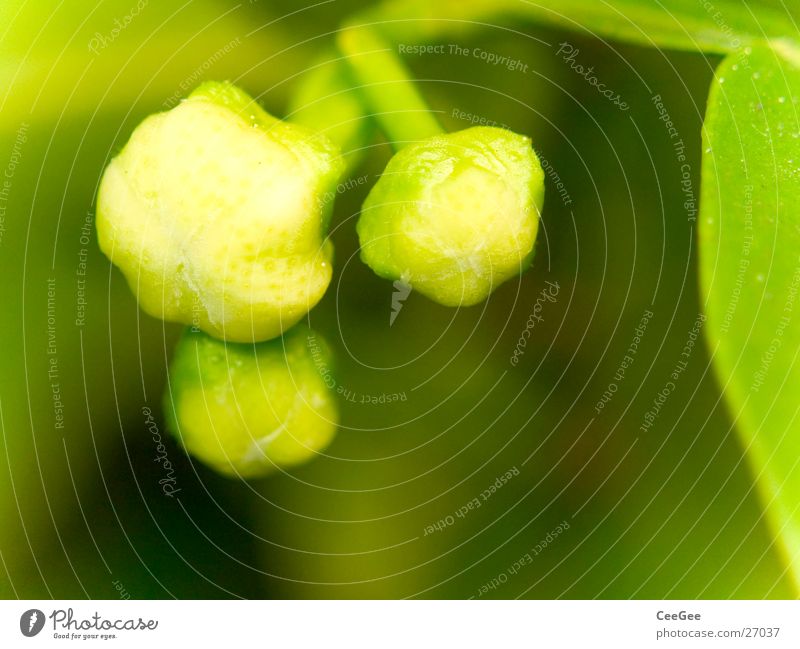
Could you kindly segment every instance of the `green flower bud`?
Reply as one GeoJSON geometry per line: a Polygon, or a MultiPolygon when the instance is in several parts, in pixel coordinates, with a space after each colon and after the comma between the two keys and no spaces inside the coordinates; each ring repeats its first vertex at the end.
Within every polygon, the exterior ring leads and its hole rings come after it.
{"type": "Polygon", "coordinates": [[[332,202],[321,198],[334,191],[344,167],[338,148],[326,138],[309,129],[273,118],[245,93],[228,83],[205,83],[174,109],[148,117],[139,125],[120,154],[108,165],[100,186],[97,213],[98,236],[101,249],[122,270],[143,309],[154,316],[200,327],[211,335],[231,341],[251,342],[275,337],[301,319],[322,297],[331,279],[332,246],[326,237],[332,202]]]}
{"type": "Polygon", "coordinates": [[[331,442],[336,430],[338,411],[335,396],[325,381],[329,371],[330,354],[324,340],[305,326],[299,325],[280,338],[256,344],[226,343],[187,328],[179,341],[170,369],[170,381],[164,400],[167,426],[188,452],[220,473],[248,478],[266,475],[279,467],[290,467],[310,460],[331,442]]]}
{"type": "Polygon", "coordinates": [[[358,225],[362,259],[381,277],[403,281],[435,301],[448,306],[469,305],[482,301],[502,282],[518,274],[530,264],[544,195],[544,173],[528,138],[500,128],[476,127],[449,134],[433,136],[407,146],[395,154],[365,201],[358,225]]]}

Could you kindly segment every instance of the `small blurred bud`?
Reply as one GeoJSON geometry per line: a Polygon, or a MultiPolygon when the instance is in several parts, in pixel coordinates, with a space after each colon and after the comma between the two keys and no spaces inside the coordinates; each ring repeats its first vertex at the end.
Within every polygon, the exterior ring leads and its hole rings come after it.
{"type": "Polygon", "coordinates": [[[299,324],[282,337],[256,344],[226,343],[187,329],[178,343],[171,366],[169,386],[164,398],[167,426],[188,452],[220,473],[247,478],[260,477],[281,468],[300,464],[311,459],[328,445],[335,434],[338,418],[336,399],[330,384],[330,353],[322,338],[305,326],[299,324]]]}

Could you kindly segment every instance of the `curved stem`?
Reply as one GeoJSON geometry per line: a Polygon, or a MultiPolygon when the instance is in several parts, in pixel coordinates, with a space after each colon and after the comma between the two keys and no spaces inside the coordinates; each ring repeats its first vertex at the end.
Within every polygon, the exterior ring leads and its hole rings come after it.
{"type": "Polygon", "coordinates": [[[387,43],[369,26],[357,25],[344,28],[339,34],[337,42],[342,52],[346,57],[357,80],[361,85],[360,90],[374,116],[396,148],[443,132],[442,128],[418,90],[409,71],[391,46],[387,43]]]}
{"type": "Polygon", "coordinates": [[[294,123],[312,128],[326,136],[340,147],[349,169],[356,166],[371,138],[374,129],[370,119],[365,118],[367,110],[349,67],[343,58],[337,58],[338,54],[335,50],[325,54],[318,62],[303,73],[294,89],[289,102],[287,120],[294,123]]]}

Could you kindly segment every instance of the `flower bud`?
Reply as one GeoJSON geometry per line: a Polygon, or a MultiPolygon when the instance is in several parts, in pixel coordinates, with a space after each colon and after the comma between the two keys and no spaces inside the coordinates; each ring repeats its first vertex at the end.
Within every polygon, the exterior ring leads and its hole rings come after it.
{"type": "Polygon", "coordinates": [[[148,117],[137,128],[120,154],[111,161],[102,180],[98,197],[97,222],[100,247],[122,271],[144,310],[159,318],[193,325],[216,337],[232,341],[249,342],[274,338],[299,320],[322,297],[331,279],[332,244],[325,238],[333,202],[321,199],[334,190],[344,167],[338,149],[328,139],[307,128],[274,119],[244,92],[227,83],[204,83],[175,109],[148,117]]]}
{"type": "Polygon", "coordinates": [[[170,369],[169,386],[164,398],[167,426],[188,452],[220,473],[247,478],[263,476],[279,468],[293,466],[309,460],[328,445],[335,434],[338,412],[335,396],[326,377],[330,377],[330,353],[324,341],[306,326],[298,325],[280,338],[254,344],[226,343],[187,328],[179,341],[170,369]]]}
{"type": "Polygon", "coordinates": [[[475,127],[453,133],[433,136],[407,146],[396,153],[366,199],[358,225],[362,259],[381,277],[408,282],[416,290],[441,304],[450,306],[471,305],[482,301],[502,282],[518,274],[530,264],[544,195],[544,173],[528,138],[504,129],[492,127],[475,127]]]}

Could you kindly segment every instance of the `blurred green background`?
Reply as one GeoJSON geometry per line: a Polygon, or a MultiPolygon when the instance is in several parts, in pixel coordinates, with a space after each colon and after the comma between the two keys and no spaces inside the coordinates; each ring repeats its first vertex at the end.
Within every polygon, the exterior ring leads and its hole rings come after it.
{"type": "Polygon", "coordinates": [[[309,321],[335,348],[343,427],[325,456],[292,472],[245,484],[218,476],[167,442],[180,493],[169,499],[157,482],[165,476],[142,408],[151,408],[161,429],[160,402],[167,364],[180,328],[141,314],[123,279],[97,248],[93,226],[94,195],[104,167],[144,116],[170,106],[204,79],[229,79],[257,97],[272,114],[284,114],[298,79],[332,44],[335,27],[364,3],[337,0],[321,4],[286,1],[154,3],[112,0],[78,12],[68,3],[5,1],[0,7],[0,139],[0,160],[6,183],[0,232],[3,350],[0,359],[0,597],[116,598],[122,589],[133,598],[522,597],[537,598],[788,597],[793,595],[752,487],[752,478],[703,345],[698,344],[666,405],[647,432],[639,427],[678,361],[700,309],[693,224],[687,217],[675,148],[652,100],[659,94],[684,143],[695,196],[699,196],[700,134],[706,95],[717,60],[700,54],[664,53],[510,21],[449,30],[436,42],[516,58],[528,68],[511,70],[474,56],[432,55],[405,57],[427,98],[449,129],[466,128],[465,112],[528,134],[563,184],[569,202],[562,199],[551,174],[534,265],[524,276],[501,287],[485,305],[452,311],[411,293],[391,328],[392,287],[359,262],[355,223],[359,205],[392,152],[377,138],[352,176],[368,179],[338,196],[331,234],[337,251],[334,281],[309,321]],[[631,107],[623,112],[598,93],[557,52],[562,41],[631,107]],[[546,303],[518,366],[509,360],[546,281],[560,285],[556,301],[546,303]],[[614,380],[645,309],[654,314],[624,380],[614,380]],[[513,467],[520,472],[464,518],[453,515],[513,467]],[[594,407],[612,381],[619,389],[599,414],[594,407]],[[361,403],[365,396],[404,395],[391,403],[361,403]],[[524,566],[508,571],[539,544],[541,551],[524,566]],[[425,529],[450,516],[454,522],[426,535],[425,529]],[[85,321],[80,323],[79,298],[85,299],[85,321]],[[564,520],[570,529],[552,536],[564,520]]]}

